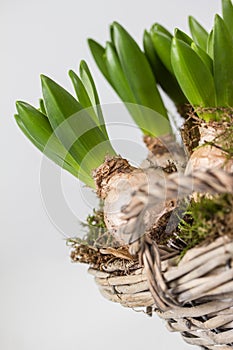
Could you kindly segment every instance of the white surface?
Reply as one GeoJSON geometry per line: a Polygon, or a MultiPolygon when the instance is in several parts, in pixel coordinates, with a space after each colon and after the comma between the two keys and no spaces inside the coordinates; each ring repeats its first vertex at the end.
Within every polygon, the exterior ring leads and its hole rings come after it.
{"type": "MultiPolygon", "coordinates": [[[[111,350],[140,349],[146,345],[149,349],[189,348],[178,335],[168,333],[161,321],[156,316],[152,319],[108,302],[101,297],[92,279],[86,272],[86,267],[73,264],[69,262],[69,252],[62,237],[50,221],[42,205],[39,180],[41,155],[23,136],[16,126],[12,116],[15,112],[14,101],[20,99],[36,104],[40,95],[39,74],[43,72],[70,89],[66,72],[71,68],[76,68],[80,59],[85,58],[90,64],[91,69],[95,76],[103,104],[118,101],[115,95],[98,72],[88,50],[85,38],[92,37],[103,43],[108,37],[108,26],[113,20],[117,20],[125,26],[136,39],[141,40],[144,28],[149,28],[153,22],[158,21],[171,29],[178,25],[181,29],[187,29],[187,15],[192,14],[209,29],[213,21],[213,16],[220,6],[220,1],[204,0],[191,1],[183,0],[170,1],[166,0],[119,1],[39,0],[1,0],[0,22],[1,42],[1,62],[0,71],[1,101],[0,146],[2,163],[0,189],[1,196],[0,267],[1,278],[0,283],[0,348],[6,350],[44,350],[107,349],[111,343],[111,350]]],[[[66,179],[72,192],[73,181],[68,174],[66,179]]],[[[82,204],[77,197],[77,206],[82,204]]]]}

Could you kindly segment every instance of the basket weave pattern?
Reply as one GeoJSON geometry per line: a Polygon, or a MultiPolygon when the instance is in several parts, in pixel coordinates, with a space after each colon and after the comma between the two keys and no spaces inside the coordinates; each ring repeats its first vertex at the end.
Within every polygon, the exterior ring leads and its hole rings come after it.
{"type": "Polygon", "coordinates": [[[148,274],[144,268],[134,263],[125,267],[126,273],[122,275],[122,268],[119,268],[117,260],[112,266],[106,266],[107,272],[89,269],[89,273],[93,274],[102,294],[108,299],[130,308],[144,307],[151,308],[162,318],[166,321],[169,330],[173,332],[180,332],[187,343],[201,346],[207,349],[219,349],[223,350],[232,348],[233,342],[233,241],[228,237],[224,236],[217,239],[209,245],[191,249],[187,253],[180,261],[178,255],[168,259],[161,260],[161,269],[162,281],[158,276],[158,283],[161,290],[161,300],[171,300],[167,304],[163,302],[159,308],[155,304],[148,281],[148,274]]]}
{"type": "MultiPolygon", "coordinates": [[[[126,222],[125,236],[128,240],[125,247],[127,252],[104,247],[98,251],[102,262],[101,266],[92,262],[89,272],[95,276],[95,280],[101,292],[108,300],[119,303],[123,306],[133,308],[146,308],[147,313],[151,315],[155,312],[166,321],[168,329],[173,332],[179,332],[187,343],[209,349],[232,349],[233,345],[233,242],[230,220],[226,230],[221,229],[214,241],[204,243],[200,246],[189,249],[182,259],[177,247],[166,245],[161,246],[148,234],[140,235],[143,225],[141,227],[138,213],[142,212],[145,205],[155,205],[161,198],[163,190],[161,183],[154,182],[151,192],[147,193],[147,187],[142,187],[138,193],[132,197],[132,201],[124,215],[126,222]],[[138,254],[133,253],[135,246],[138,254]],[[106,253],[110,254],[106,261],[106,253]]],[[[170,200],[184,198],[195,192],[211,195],[233,193],[233,178],[232,173],[228,173],[223,170],[214,169],[206,171],[197,171],[189,175],[175,174],[170,174],[165,185],[166,198],[170,200]]],[[[73,261],[80,261],[79,253],[73,253],[73,261]]]]}

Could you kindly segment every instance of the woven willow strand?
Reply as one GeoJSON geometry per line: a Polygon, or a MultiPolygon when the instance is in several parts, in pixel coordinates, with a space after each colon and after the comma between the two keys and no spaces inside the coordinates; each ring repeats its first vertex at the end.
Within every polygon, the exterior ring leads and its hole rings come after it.
{"type": "MultiPolygon", "coordinates": [[[[207,295],[209,291],[214,289],[214,288],[227,282],[233,278],[232,270],[226,272],[222,272],[221,275],[212,280],[208,284],[202,285],[198,285],[191,290],[185,291],[177,298],[171,297],[164,287],[164,277],[161,271],[160,266],[161,263],[156,242],[146,242],[146,237],[141,239],[141,245],[144,246],[139,252],[139,257],[143,262],[148,279],[149,287],[156,304],[159,309],[164,311],[169,307],[173,307],[184,302],[195,300],[207,295]]],[[[173,200],[175,193],[178,198],[182,198],[190,193],[190,189],[201,193],[206,192],[210,194],[220,193],[233,192],[233,177],[232,175],[220,170],[214,170],[216,171],[198,172],[188,176],[181,176],[177,175],[172,177],[168,183],[167,192],[167,197],[173,200]],[[178,189],[174,186],[177,185],[178,189]]],[[[198,268],[201,272],[192,269],[187,279],[191,280],[198,277],[198,274],[203,275],[207,272],[208,268],[212,269],[216,266],[217,260],[224,261],[231,256],[226,255],[224,251],[222,258],[219,254],[216,261],[208,260],[208,253],[199,260],[205,259],[208,262],[198,268]]],[[[148,205],[153,205],[158,198],[157,194],[160,193],[157,189],[153,187],[152,192],[149,193],[148,205]]],[[[185,265],[186,271],[189,267],[188,264],[185,265]]],[[[145,192],[143,189],[140,190],[145,192]]],[[[224,293],[223,289],[221,292],[224,293]]]]}
{"type": "Polygon", "coordinates": [[[125,306],[134,308],[139,307],[153,307],[161,318],[166,320],[169,331],[181,333],[185,341],[192,345],[201,346],[207,349],[216,349],[227,350],[232,349],[233,343],[233,240],[227,236],[220,237],[206,246],[194,248],[188,251],[181,261],[164,247],[160,247],[145,235],[141,237],[140,233],[143,229],[142,216],[148,206],[154,206],[166,196],[166,200],[180,199],[186,197],[195,192],[214,194],[223,193],[233,193],[233,175],[220,170],[211,171],[198,171],[191,175],[172,174],[165,183],[154,183],[149,190],[147,184],[141,187],[139,191],[133,194],[131,204],[124,211],[124,217],[127,222],[125,226],[128,242],[139,241],[139,265],[144,267],[138,267],[123,276],[117,276],[117,267],[114,273],[111,265],[111,272],[104,272],[91,271],[96,277],[96,281],[103,295],[112,301],[118,302],[125,306]]]}
{"type": "MultiPolygon", "coordinates": [[[[217,170],[197,171],[192,174],[188,175],[177,173],[172,174],[167,177],[167,181],[151,183],[152,185],[145,184],[136,192],[132,193],[132,199],[128,206],[122,209],[123,214],[122,219],[126,220],[126,224],[120,228],[120,235],[124,237],[126,243],[131,243],[136,241],[143,236],[145,229],[144,215],[148,208],[158,205],[161,201],[178,200],[189,196],[194,192],[214,194],[227,193],[233,193],[233,174],[229,174],[222,170],[216,169],[217,170]]],[[[161,216],[161,212],[158,212],[158,221],[161,216]]]]}
{"type": "Polygon", "coordinates": [[[233,267],[233,242],[228,236],[218,237],[218,239],[207,246],[203,247],[194,248],[187,252],[184,258],[177,265],[177,257],[173,257],[167,260],[161,262],[161,271],[166,287],[166,291],[162,286],[163,294],[171,296],[177,300],[183,298],[183,302],[179,301],[177,305],[170,306],[163,310],[159,310],[149,290],[148,275],[145,267],[138,268],[129,275],[121,276],[113,276],[112,273],[105,272],[103,273],[92,269],[90,272],[96,276],[96,281],[103,295],[112,301],[120,303],[124,306],[135,308],[137,307],[148,306],[155,307],[157,314],[167,322],[168,329],[173,332],[180,332],[186,342],[193,345],[202,346],[208,349],[216,349],[227,350],[232,349],[233,337],[233,285],[232,281],[233,267]],[[194,290],[200,286],[205,292],[198,295],[194,290]],[[229,275],[231,280],[221,277],[225,275],[229,275]],[[185,296],[182,291],[187,291],[190,293],[185,296]],[[208,268],[202,269],[206,264],[208,268]],[[214,261],[215,264],[208,263],[214,261]],[[205,255],[205,248],[207,252],[205,255]],[[190,289],[190,282],[192,286],[190,289]]]}

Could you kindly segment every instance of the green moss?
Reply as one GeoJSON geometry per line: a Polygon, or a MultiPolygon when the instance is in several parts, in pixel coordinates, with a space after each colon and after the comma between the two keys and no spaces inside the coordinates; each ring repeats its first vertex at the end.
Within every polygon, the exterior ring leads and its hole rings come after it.
{"type": "Polygon", "coordinates": [[[83,222],[83,227],[86,233],[84,234],[83,238],[76,237],[67,239],[67,245],[84,245],[95,248],[111,247],[115,247],[119,246],[113,235],[108,232],[104,220],[103,203],[101,201],[98,209],[93,209],[93,213],[88,215],[84,224],[83,222]]]}
{"type": "MultiPolygon", "coordinates": [[[[188,203],[181,203],[176,213],[171,221],[171,213],[167,213],[162,219],[155,229],[151,231],[150,235],[158,244],[171,246],[176,248],[180,254],[181,259],[188,250],[196,246],[206,243],[210,243],[218,237],[224,235],[228,235],[233,237],[233,196],[229,194],[211,196],[198,195],[188,203]],[[167,232],[168,221],[171,227],[167,232]],[[177,215],[179,218],[179,223],[177,227],[177,215]]],[[[119,248],[119,242],[107,231],[104,219],[102,204],[98,209],[94,209],[92,214],[88,215],[86,221],[83,225],[86,232],[83,238],[71,238],[66,241],[70,246],[85,246],[93,249],[97,249],[107,247],[119,248]]]]}
{"type": "Polygon", "coordinates": [[[226,194],[224,195],[219,195],[214,197],[202,196],[201,195],[196,199],[190,202],[185,212],[183,217],[180,221],[178,228],[178,236],[187,244],[181,252],[181,257],[190,249],[199,244],[212,241],[219,236],[224,234],[233,235],[233,230],[232,226],[233,222],[233,200],[232,195],[226,194]]]}
{"type": "Polygon", "coordinates": [[[102,229],[106,228],[106,226],[104,220],[104,215],[102,210],[98,210],[94,209],[92,215],[88,215],[87,219],[87,223],[89,227],[93,228],[102,229]]]}

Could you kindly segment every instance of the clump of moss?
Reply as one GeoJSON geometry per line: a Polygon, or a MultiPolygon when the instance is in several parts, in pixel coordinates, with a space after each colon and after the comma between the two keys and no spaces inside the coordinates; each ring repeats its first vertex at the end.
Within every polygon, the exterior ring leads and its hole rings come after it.
{"type": "Polygon", "coordinates": [[[86,233],[82,238],[78,237],[75,237],[67,239],[67,245],[71,247],[71,252],[70,256],[72,261],[75,262],[85,263],[90,265],[98,269],[101,269],[103,265],[108,263],[109,261],[113,259],[113,255],[110,253],[102,253],[100,249],[112,247],[118,248],[119,244],[116,240],[113,235],[108,232],[104,220],[104,215],[102,202],[100,202],[99,208],[93,210],[93,213],[88,215],[85,222],[82,225],[86,233]]]}
{"type": "Polygon", "coordinates": [[[104,214],[102,204],[101,202],[98,209],[94,209],[92,214],[89,214],[86,219],[86,222],[82,224],[86,232],[83,238],[78,237],[70,238],[67,241],[68,245],[77,245],[75,244],[85,245],[93,248],[114,247],[119,246],[119,245],[113,235],[108,232],[104,220],[104,214]]]}
{"type": "MultiPolygon", "coordinates": [[[[160,245],[166,245],[177,250],[182,258],[189,249],[199,245],[209,243],[220,236],[225,235],[233,237],[233,195],[227,194],[215,195],[217,196],[197,195],[188,204],[183,202],[179,205],[173,216],[170,212],[163,216],[159,223],[150,233],[151,238],[155,240],[160,245]],[[168,229],[168,225],[172,226],[168,229]]],[[[103,256],[100,249],[112,247],[119,249],[119,242],[107,231],[104,219],[104,214],[101,206],[99,209],[94,209],[93,213],[87,217],[86,222],[83,226],[87,229],[86,235],[82,238],[71,238],[66,242],[73,248],[71,256],[72,260],[87,263],[95,266],[103,264],[113,258],[111,254],[103,256]]]]}
{"type": "Polygon", "coordinates": [[[187,251],[195,246],[213,241],[215,239],[220,236],[225,235],[233,236],[233,196],[228,194],[218,195],[213,197],[200,195],[190,202],[178,226],[178,235],[186,245],[181,252],[182,257],[187,251]]]}
{"type": "Polygon", "coordinates": [[[112,263],[118,261],[119,268],[122,269],[122,273],[128,269],[134,269],[137,263],[130,254],[128,250],[128,246],[120,246],[119,243],[112,234],[108,232],[104,221],[104,215],[102,207],[101,205],[99,209],[94,209],[92,214],[88,215],[86,221],[83,225],[87,231],[86,235],[82,238],[77,237],[68,239],[67,244],[72,247],[70,256],[72,261],[87,264],[98,270],[104,271],[110,262],[112,263]]]}

